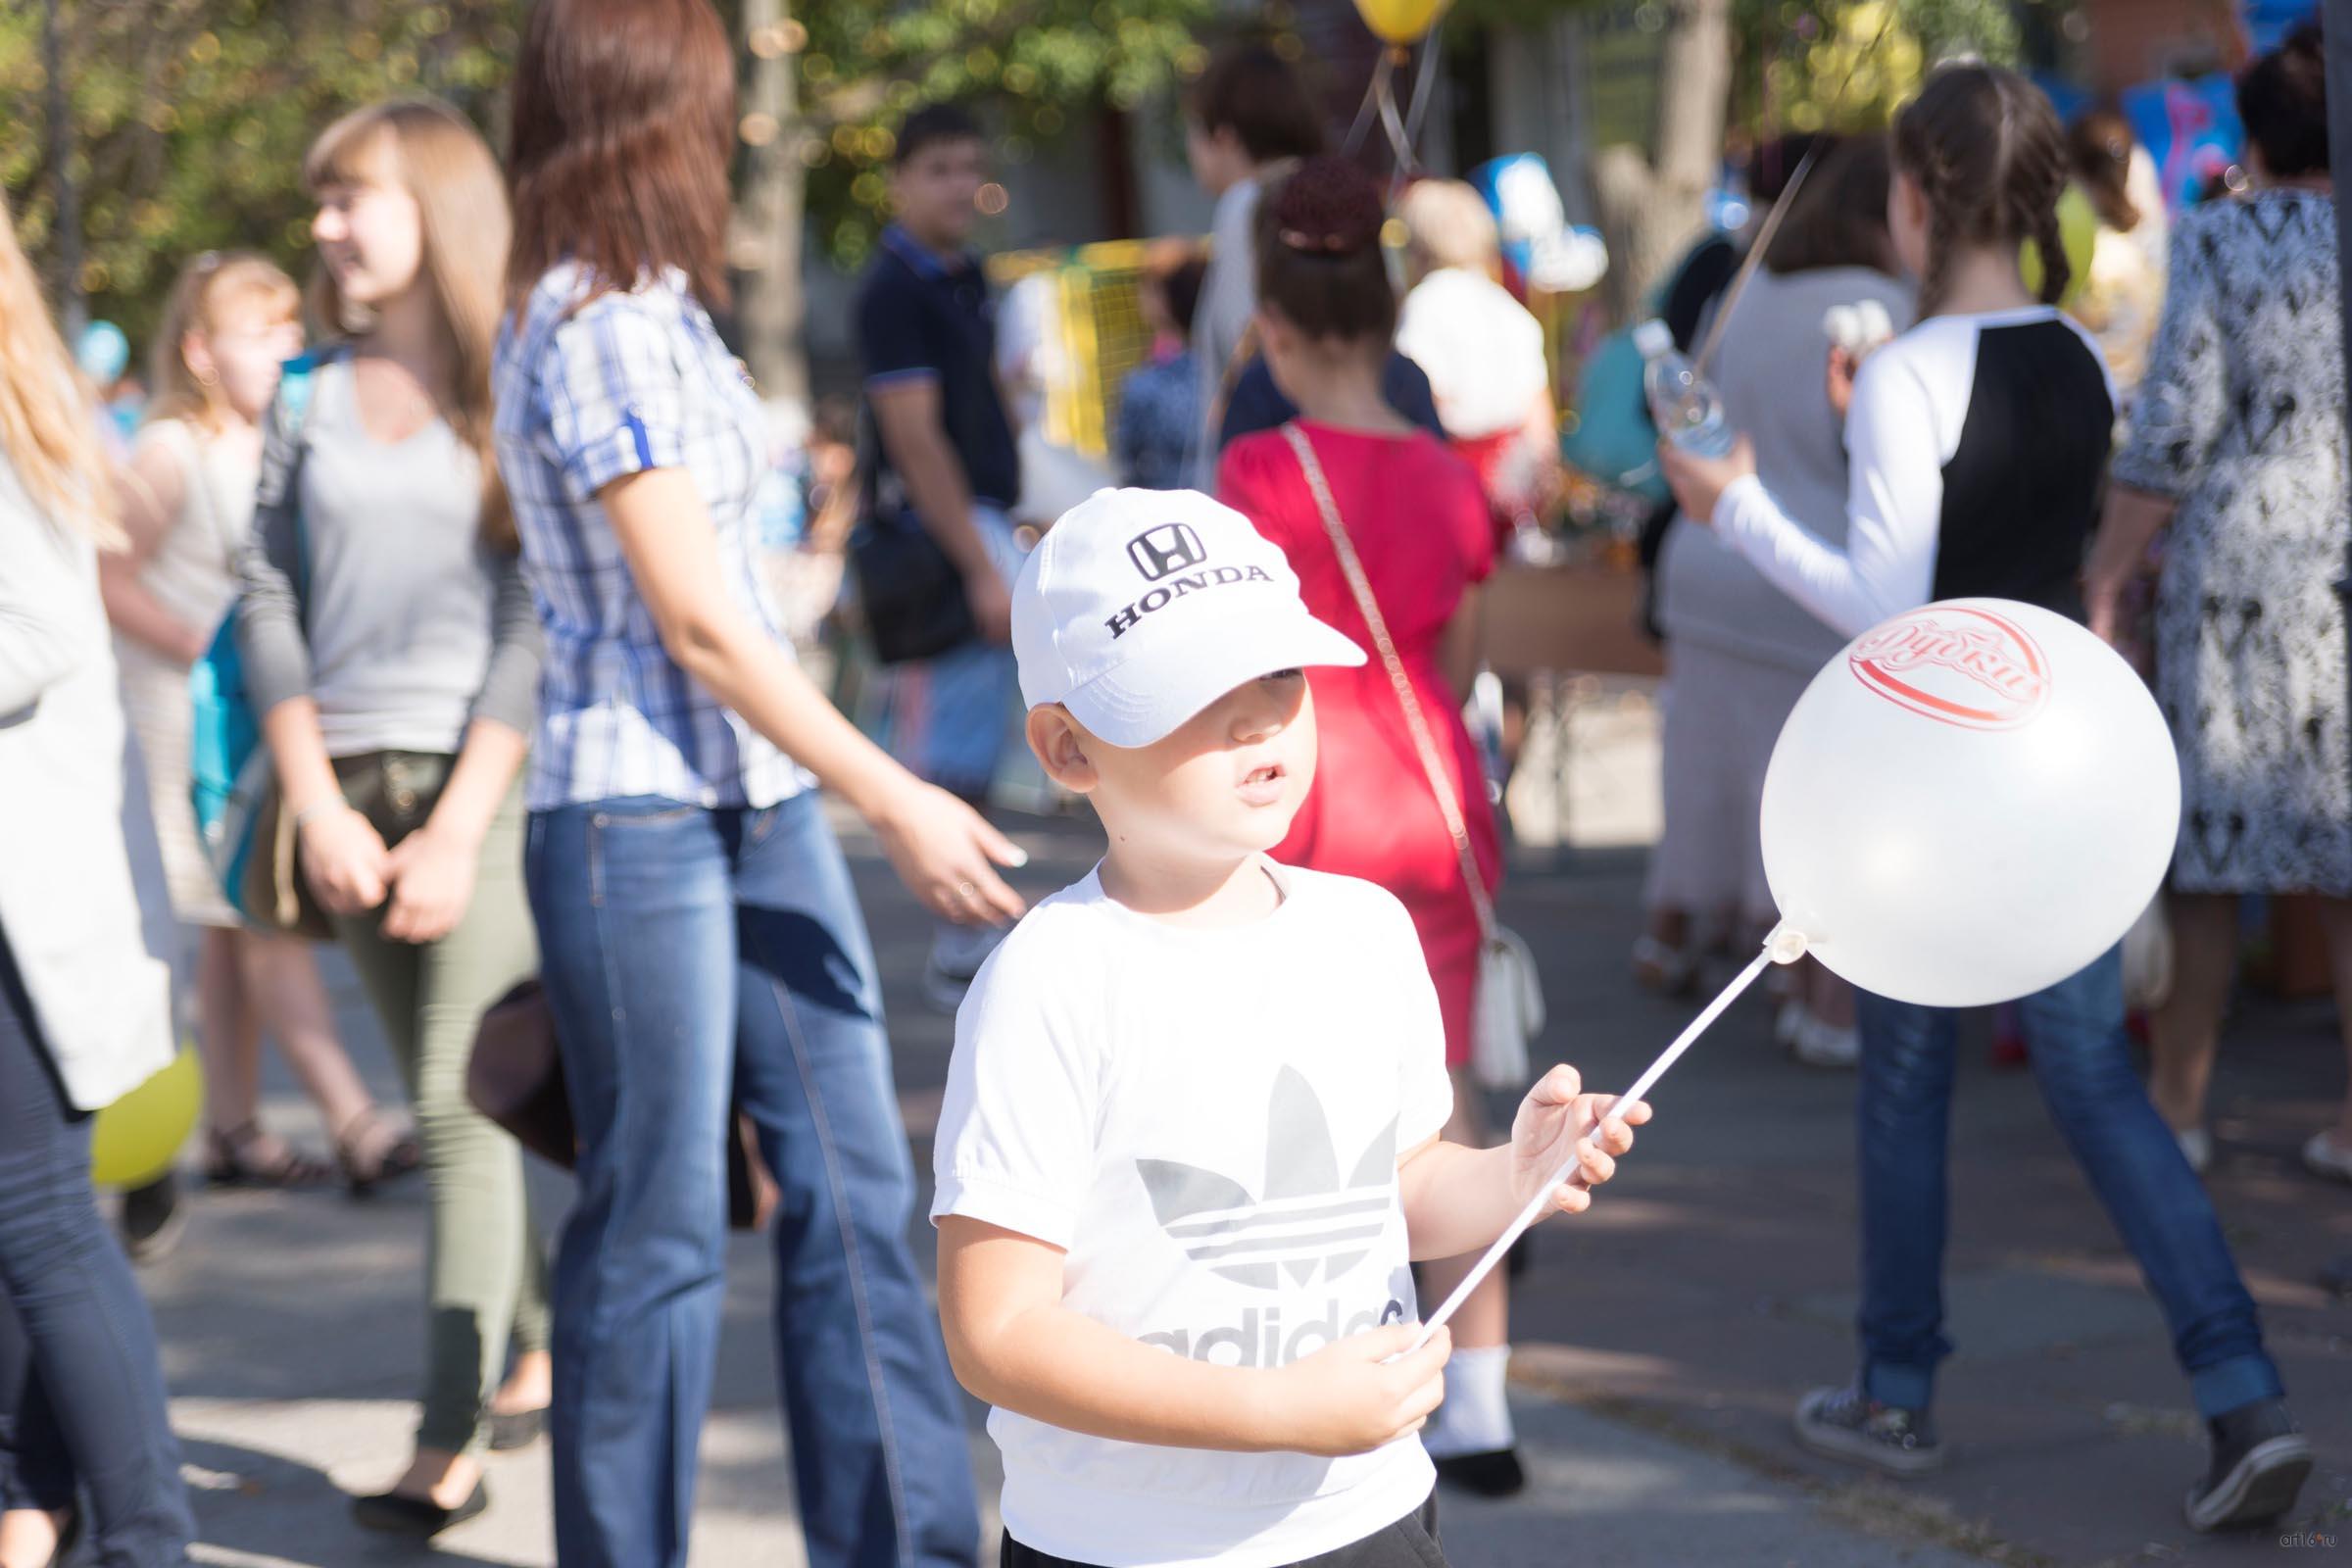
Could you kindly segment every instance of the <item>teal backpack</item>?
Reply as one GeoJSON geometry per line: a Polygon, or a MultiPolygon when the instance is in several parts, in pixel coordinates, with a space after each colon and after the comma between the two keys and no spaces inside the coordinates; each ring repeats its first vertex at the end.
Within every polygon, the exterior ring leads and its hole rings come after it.
{"type": "Polygon", "coordinates": [[[1562,459],[1600,483],[1636,496],[1652,509],[1670,499],[1656,461],[1657,432],[1648,413],[1642,385],[1646,363],[1635,345],[1631,325],[1604,336],[1585,362],[1579,377],[1576,424],[1561,438],[1562,459]]]}
{"type": "MultiPolygon", "coordinates": [[[[247,907],[246,892],[261,808],[273,782],[273,764],[262,737],[243,675],[237,634],[238,608],[233,602],[206,650],[190,668],[190,687],[194,713],[191,743],[191,794],[204,849],[231,907],[250,922],[267,928],[274,924],[273,911],[247,907]]],[[[318,360],[307,354],[285,365],[277,396],[277,420],[294,443],[286,480],[290,495],[299,479],[302,432],[318,360]]]]}

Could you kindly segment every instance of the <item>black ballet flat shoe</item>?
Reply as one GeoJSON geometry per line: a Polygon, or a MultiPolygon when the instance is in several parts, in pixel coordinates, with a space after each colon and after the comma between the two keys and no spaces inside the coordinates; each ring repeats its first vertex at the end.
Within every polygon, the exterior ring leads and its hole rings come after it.
{"type": "Polygon", "coordinates": [[[510,1412],[491,1412],[489,1419],[489,1448],[494,1451],[510,1451],[526,1447],[537,1442],[545,1431],[548,1409],[543,1407],[510,1412]]]}
{"type": "Polygon", "coordinates": [[[445,1508],[425,1498],[389,1492],[354,1498],[352,1515],[359,1524],[371,1530],[424,1540],[452,1527],[473,1519],[486,1511],[490,1503],[486,1486],[479,1480],[469,1496],[455,1508],[445,1508]]]}
{"type": "Polygon", "coordinates": [[[1494,1498],[1513,1496],[1525,1489],[1527,1478],[1514,1447],[1434,1458],[1434,1463],[1440,1480],[1477,1496],[1494,1498]]]}

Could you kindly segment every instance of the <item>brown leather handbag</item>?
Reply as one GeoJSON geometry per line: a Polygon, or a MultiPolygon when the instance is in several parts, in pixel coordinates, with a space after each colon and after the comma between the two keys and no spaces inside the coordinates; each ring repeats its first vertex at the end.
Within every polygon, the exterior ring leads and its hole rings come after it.
{"type": "MultiPolygon", "coordinates": [[[[575,1167],[578,1140],[565,1087],[553,1011],[536,976],[517,984],[483,1015],[468,1063],[467,1092],[469,1102],[530,1152],[567,1170],[575,1167]]],[[[754,1122],[739,1106],[733,1110],[724,1133],[729,1223],[736,1230],[764,1230],[775,1209],[779,1189],[760,1153],[754,1122]]]]}

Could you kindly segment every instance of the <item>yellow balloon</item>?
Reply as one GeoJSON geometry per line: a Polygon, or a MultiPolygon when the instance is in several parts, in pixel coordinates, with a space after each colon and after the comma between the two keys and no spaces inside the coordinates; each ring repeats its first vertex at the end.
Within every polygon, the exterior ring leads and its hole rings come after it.
{"type": "Polygon", "coordinates": [[[170,1064],[95,1115],[92,1136],[92,1178],[95,1185],[112,1188],[137,1188],[158,1179],[171,1167],[196,1121],[203,1095],[203,1077],[194,1047],[184,1045],[170,1064]]]}
{"type": "MultiPolygon", "coordinates": [[[[2069,183],[2056,207],[2062,247],[2070,268],[2070,280],[2058,303],[2062,307],[2071,306],[2088,279],[2098,229],[2097,213],[2079,185],[2069,183]]],[[[2027,288],[2038,295],[2042,278],[2039,250],[2030,239],[2021,252],[2021,269],[2027,288]]]]}
{"type": "Polygon", "coordinates": [[[1448,0],[1353,0],[1356,8],[1370,30],[1383,40],[1395,45],[1410,44],[1428,32],[1448,0]]]}

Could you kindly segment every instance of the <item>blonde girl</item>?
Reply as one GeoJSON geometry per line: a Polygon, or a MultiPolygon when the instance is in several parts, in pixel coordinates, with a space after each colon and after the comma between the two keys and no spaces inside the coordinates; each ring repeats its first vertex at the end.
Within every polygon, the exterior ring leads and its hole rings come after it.
{"type": "Polygon", "coordinates": [[[263,1129],[258,1120],[260,1037],[267,1028],[316,1102],[328,1129],[358,1129],[371,1123],[374,1102],[339,1044],[328,1000],[307,943],[245,927],[226,902],[201,845],[189,792],[190,705],[187,674],[236,597],[235,561],[250,529],[262,440],[259,421],[276,388],[282,364],[302,350],[298,288],[273,263],[248,252],[208,252],[186,265],[172,286],[155,340],[150,374],[155,396],[118,487],[126,550],[101,560],[101,584],[122,670],[124,712],[139,740],[174,915],[197,935],[194,1027],[207,1069],[205,1171],[215,1186],[303,1187],[329,1180],[334,1168],[263,1129]]]}
{"type": "Polygon", "coordinates": [[[125,1258],[100,1218],[90,1181],[90,1112],[115,1101],[171,1059],[169,967],[145,940],[123,830],[125,737],[97,575],[99,551],[122,546],[97,428],[4,209],[0,209],[0,1568],[33,1568],[64,1557],[61,1538],[86,1534],[95,1560],[122,1568],[180,1568],[191,1532],[152,1323],[125,1258]],[[87,1516],[74,1518],[77,1493],[88,1500],[87,1516]]]}
{"type": "Polygon", "coordinates": [[[540,641],[489,439],[488,367],[511,228],[501,176],[481,136],[448,106],[408,98],[361,109],[325,129],[305,162],[319,261],[311,295],[316,316],[346,336],[321,357],[298,434],[281,418],[269,431],[239,619],[246,671],[297,830],[303,870],[359,971],[411,1089],[429,1186],[427,1367],[414,1461],[388,1492],[356,1500],[364,1525],[421,1537],[484,1509],[480,1449],[529,1441],[549,1396],[543,1257],[525,1203],[519,1149],[466,1101],[466,1063],[481,1012],[538,962],[521,878],[521,813],[516,782],[534,713],[540,641]]]}

